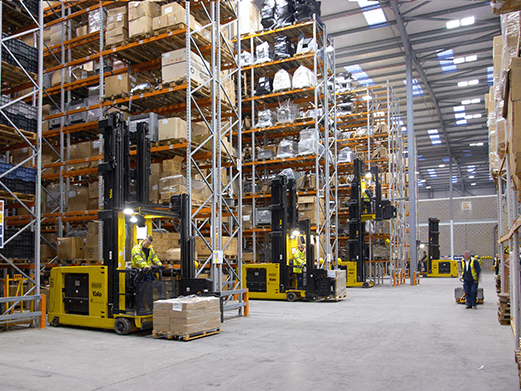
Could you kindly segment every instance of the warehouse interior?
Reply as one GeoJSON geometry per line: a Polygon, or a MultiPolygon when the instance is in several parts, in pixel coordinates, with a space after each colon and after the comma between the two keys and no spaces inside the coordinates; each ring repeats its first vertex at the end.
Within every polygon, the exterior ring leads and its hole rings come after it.
{"type": "Polygon", "coordinates": [[[365,387],[371,389],[516,389],[521,386],[519,195],[517,112],[520,61],[521,7],[516,0],[489,1],[363,0],[37,1],[0,1],[0,86],[0,331],[5,344],[6,389],[106,389],[174,388],[295,389],[365,387]],[[141,357],[139,368],[118,365],[137,352],[141,357]],[[473,278],[476,297],[472,299],[463,278],[473,278]],[[205,368],[206,377],[193,376],[194,367],[205,368]],[[216,365],[216,359],[231,358],[230,364],[216,365]],[[238,375],[235,361],[246,367],[238,375]]]}

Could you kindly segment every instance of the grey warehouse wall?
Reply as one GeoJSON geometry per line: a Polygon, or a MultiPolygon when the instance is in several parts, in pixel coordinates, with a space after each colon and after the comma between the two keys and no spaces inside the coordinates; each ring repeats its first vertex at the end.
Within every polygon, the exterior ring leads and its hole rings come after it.
{"type": "MultiPolygon", "coordinates": [[[[494,256],[494,228],[497,223],[497,196],[489,196],[463,197],[453,199],[454,237],[454,255],[461,255],[467,249],[481,256],[494,256]],[[463,206],[471,208],[466,211],[463,206]]],[[[436,218],[440,220],[440,256],[450,256],[450,198],[440,199],[418,200],[418,221],[420,226],[419,239],[424,244],[428,244],[428,218],[436,218]]]]}

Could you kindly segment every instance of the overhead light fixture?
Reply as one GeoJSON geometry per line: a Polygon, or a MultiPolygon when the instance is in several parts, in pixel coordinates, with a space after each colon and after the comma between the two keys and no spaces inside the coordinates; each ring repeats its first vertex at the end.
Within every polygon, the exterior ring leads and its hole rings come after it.
{"type": "MultiPolygon", "coordinates": [[[[480,143],[471,143],[468,145],[472,147],[475,146],[482,146],[485,144],[482,142],[478,142],[480,143]]],[[[475,169],[470,169],[473,170],[475,169]]]]}
{"type": "Polygon", "coordinates": [[[431,186],[426,186],[426,189],[431,189],[431,186]]]}
{"type": "Polygon", "coordinates": [[[477,104],[481,102],[481,99],[479,98],[475,98],[477,99],[473,99],[469,102],[472,104],[477,104]]]}
{"type": "Polygon", "coordinates": [[[124,214],[126,215],[130,215],[134,214],[134,210],[131,208],[125,208],[123,211],[124,214]]]}
{"type": "Polygon", "coordinates": [[[362,98],[363,100],[368,101],[372,100],[372,97],[369,95],[364,95],[362,98]]]}
{"type": "Polygon", "coordinates": [[[475,186],[477,184],[475,183],[471,183],[471,186],[475,186]]]}
{"type": "Polygon", "coordinates": [[[432,129],[427,131],[429,135],[430,134],[438,134],[438,130],[436,129],[432,129]]]}
{"type": "Polygon", "coordinates": [[[459,58],[454,58],[453,63],[457,65],[458,64],[464,63],[465,62],[465,58],[463,57],[457,57],[459,58]]]}
{"type": "Polygon", "coordinates": [[[469,16],[471,17],[468,17],[461,19],[461,26],[466,26],[471,25],[475,23],[475,17],[473,16],[469,16]]]}
{"type": "Polygon", "coordinates": [[[445,166],[445,164],[441,164],[440,163],[439,168],[444,168],[445,166]]]}
{"type": "Polygon", "coordinates": [[[465,111],[465,107],[463,105],[461,106],[455,106],[453,107],[453,111],[456,112],[465,111]]]}
{"type": "Polygon", "coordinates": [[[474,179],[474,176],[472,175],[468,177],[470,178],[468,179],[474,179]]]}
{"type": "Polygon", "coordinates": [[[447,29],[451,29],[456,28],[461,26],[460,20],[451,20],[453,21],[448,21],[446,24],[447,29]]]}
{"type": "Polygon", "coordinates": [[[466,56],[465,58],[465,62],[472,62],[477,60],[477,55],[469,55],[471,56],[466,56]]]}
{"type": "Polygon", "coordinates": [[[421,179],[420,181],[423,183],[427,182],[426,181],[426,179],[421,179]]]}
{"type": "Polygon", "coordinates": [[[480,113],[476,114],[474,114],[473,117],[473,119],[477,119],[482,118],[482,114],[480,113]]]}
{"type": "Polygon", "coordinates": [[[461,102],[463,106],[464,105],[468,105],[471,104],[471,100],[465,100],[461,102]]]}
{"type": "Polygon", "coordinates": [[[458,82],[458,87],[465,87],[469,85],[469,82],[467,81],[460,81],[462,82],[458,82]]]}
{"type": "Polygon", "coordinates": [[[467,124],[467,120],[465,119],[461,120],[456,121],[456,125],[465,125],[467,124]]]}
{"type": "Polygon", "coordinates": [[[479,80],[477,79],[472,79],[474,80],[470,80],[468,83],[469,86],[475,85],[479,84],[479,80]]]}

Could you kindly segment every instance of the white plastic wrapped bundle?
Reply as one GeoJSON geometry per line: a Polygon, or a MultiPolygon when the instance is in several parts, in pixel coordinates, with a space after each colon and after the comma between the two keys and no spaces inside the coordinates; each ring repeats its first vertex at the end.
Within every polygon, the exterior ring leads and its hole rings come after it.
{"type": "Polygon", "coordinates": [[[497,173],[499,170],[499,157],[497,153],[495,152],[489,152],[489,168],[491,173],[497,173]]]}
{"type": "Polygon", "coordinates": [[[316,51],[317,46],[316,41],[314,38],[310,38],[306,37],[303,35],[301,35],[298,42],[296,54],[297,54],[305,53],[311,51],[316,51]]]}
{"type": "Polygon", "coordinates": [[[506,81],[506,76],[510,67],[511,59],[517,56],[518,45],[518,41],[520,30],[520,11],[516,12],[501,15],[501,22],[503,42],[502,55],[502,64],[500,78],[500,91],[503,91],[506,81]]]}
{"type": "Polygon", "coordinates": [[[274,116],[273,112],[269,109],[261,111],[259,111],[258,116],[258,121],[256,125],[257,128],[261,128],[273,126],[274,124],[274,116]]]}
{"type": "Polygon", "coordinates": [[[268,42],[264,42],[261,44],[257,45],[256,50],[256,57],[255,64],[272,61],[271,60],[270,47],[268,42]]]}
{"type": "Polygon", "coordinates": [[[315,85],[315,76],[313,72],[309,69],[301,65],[295,72],[293,76],[293,88],[296,89],[311,87],[315,85]]]}
{"type": "Polygon", "coordinates": [[[279,143],[277,153],[277,158],[287,158],[296,156],[296,155],[298,151],[298,143],[294,141],[285,139],[279,143]]]}
{"type": "Polygon", "coordinates": [[[245,50],[240,54],[239,61],[241,66],[247,66],[253,64],[253,58],[252,54],[245,50]]]}
{"type": "Polygon", "coordinates": [[[168,193],[182,193],[186,191],[187,182],[185,176],[181,175],[175,175],[171,176],[165,177],[159,180],[159,194],[168,193]]]}
{"type": "Polygon", "coordinates": [[[101,8],[93,11],[89,11],[88,16],[88,27],[89,33],[92,33],[100,30],[105,27],[106,21],[106,11],[101,8]],[[102,27],[102,16],[101,12],[104,12],[103,22],[104,22],[102,27]]]}
{"type": "Polygon", "coordinates": [[[285,70],[283,69],[279,69],[281,70],[277,71],[274,77],[273,84],[273,92],[282,91],[291,89],[292,85],[292,79],[290,74],[285,70]]]}
{"type": "Polygon", "coordinates": [[[288,100],[287,102],[281,103],[277,111],[277,123],[289,123],[294,122],[298,115],[298,106],[288,100]]]}
{"type": "Polygon", "coordinates": [[[338,163],[349,162],[353,162],[356,157],[356,154],[348,147],[346,147],[339,151],[338,156],[338,163]]]}
{"type": "Polygon", "coordinates": [[[317,154],[319,145],[318,134],[316,129],[305,129],[300,132],[300,140],[298,144],[298,155],[317,154]]]}

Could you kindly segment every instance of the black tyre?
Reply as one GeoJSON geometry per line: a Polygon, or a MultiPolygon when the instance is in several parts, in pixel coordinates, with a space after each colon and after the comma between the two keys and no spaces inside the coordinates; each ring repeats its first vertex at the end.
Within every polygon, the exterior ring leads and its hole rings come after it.
{"type": "Polygon", "coordinates": [[[117,335],[126,335],[130,333],[132,326],[132,325],[129,319],[125,318],[117,318],[114,324],[114,329],[117,335]]]}
{"type": "Polygon", "coordinates": [[[369,288],[370,286],[368,282],[364,282],[362,285],[363,288],[369,288]]]}
{"type": "Polygon", "coordinates": [[[49,324],[51,325],[49,326],[58,327],[59,325],[59,318],[57,316],[52,319],[52,320],[49,324]]]}
{"type": "Polygon", "coordinates": [[[292,302],[296,301],[297,297],[296,293],[292,292],[288,292],[286,297],[287,301],[292,302]]]}

